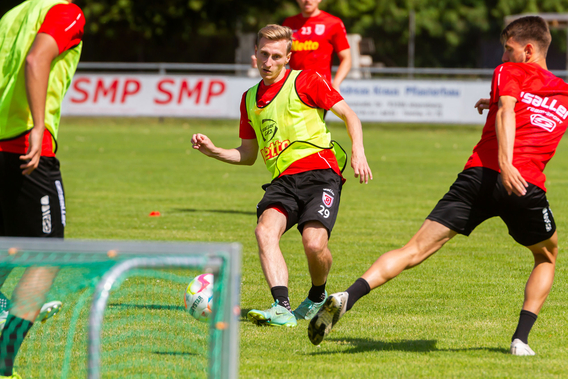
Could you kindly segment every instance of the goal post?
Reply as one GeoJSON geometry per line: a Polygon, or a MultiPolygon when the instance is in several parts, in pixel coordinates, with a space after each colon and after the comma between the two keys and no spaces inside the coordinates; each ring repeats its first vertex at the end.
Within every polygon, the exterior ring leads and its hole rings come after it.
{"type": "MultiPolygon", "coordinates": [[[[238,348],[240,308],[241,248],[239,244],[201,243],[89,241],[21,238],[0,238],[0,269],[8,269],[44,266],[60,268],[61,281],[55,283],[54,296],[63,296],[63,309],[56,318],[64,320],[65,331],[57,331],[67,342],[55,365],[59,377],[76,376],[77,353],[73,343],[86,335],[87,352],[83,356],[84,377],[95,378],[108,377],[107,369],[117,375],[132,376],[140,375],[140,368],[132,367],[137,364],[163,364],[168,367],[167,375],[171,377],[198,377],[205,375],[211,378],[238,378],[238,348]],[[187,269],[211,272],[215,277],[212,304],[213,313],[207,328],[184,311],[182,306],[184,290],[191,278],[186,276],[187,269]],[[184,345],[186,340],[202,338],[206,334],[206,364],[200,363],[199,341],[189,346],[190,352],[159,352],[160,340],[164,347],[172,347],[175,339],[184,345]],[[66,294],[76,294],[80,292],[82,300],[77,300],[73,311],[66,309],[66,294]],[[131,354],[138,358],[127,365],[113,364],[131,354]],[[101,365],[104,353],[111,354],[112,365],[101,365]],[[105,325],[105,316],[112,298],[111,319],[105,325]],[[136,293],[136,305],[123,299],[130,299],[127,293],[136,293]],[[165,304],[143,304],[146,300],[165,304]],[[153,297],[146,292],[158,291],[153,297]],[[87,298],[92,294],[91,307],[87,298]],[[120,336],[112,336],[118,329],[120,336]]],[[[49,343],[44,341],[33,350],[31,355],[50,347],[49,343]]],[[[41,368],[34,369],[30,363],[27,368],[40,377],[41,368]]],[[[20,278],[16,275],[12,275],[12,286],[20,278]]],[[[46,333],[40,325],[37,335],[46,333]]]]}

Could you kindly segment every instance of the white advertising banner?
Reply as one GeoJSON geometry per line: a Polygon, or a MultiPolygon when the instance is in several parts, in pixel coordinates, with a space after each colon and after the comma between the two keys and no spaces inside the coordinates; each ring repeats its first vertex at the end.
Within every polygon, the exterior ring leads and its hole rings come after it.
{"type": "MultiPolygon", "coordinates": [[[[63,103],[62,114],[81,116],[148,116],[221,118],[236,119],[240,117],[239,107],[243,93],[260,79],[204,75],[89,74],[78,73],[75,77],[63,103]]],[[[373,80],[345,80],[341,87],[341,92],[345,99],[362,121],[385,122],[414,122],[470,124],[480,124],[484,122],[485,116],[479,116],[473,106],[478,99],[489,96],[490,82],[484,81],[462,81],[440,80],[436,81],[410,80],[373,80]]],[[[327,120],[338,120],[334,115],[330,115],[327,120]]]]}

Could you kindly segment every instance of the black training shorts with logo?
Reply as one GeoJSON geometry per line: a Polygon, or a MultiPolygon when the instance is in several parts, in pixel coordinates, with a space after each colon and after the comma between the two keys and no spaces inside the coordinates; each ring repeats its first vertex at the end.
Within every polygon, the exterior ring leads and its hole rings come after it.
{"type": "Polygon", "coordinates": [[[291,175],[285,175],[275,179],[270,184],[262,186],[266,191],[264,196],[257,206],[257,217],[261,216],[266,209],[273,205],[281,205],[288,214],[286,230],[290,229],[293,225],[298,224],[298,229],[301,234],[307,221],[318,221],[322,223],[330,235],[336,220],[339,206],[342,184],[342,178],[330,168],[323,170],[314,170],[291,175]]]}
{"type": "Polygon", "coordinates": [[[545,191],[535,185],[529,183],[526,194],[520,197],[514,194],[509,195],[503,186],[501,175],[496,171],[481,167],[473,167],[461,172],[451,188],[438,203],[427,219],[438,222],[454,231],[467,236],[482,222],[492,217],[499,216],[507,225],[510,235],[519,243],[525,246],[530,246],[548,239],[554,234],[556,227],[554,219],[547,200],[545,191]]]}
{"type": "Polygon", "coordinates": [[[41,157],[38,167],[29,175],[22,175],[22,170],[19,166],[24,162],[18,158],[22,155],[0,151],[0,236],[27,237],[43,237],[64,238],[65,206],[64,193],[58,159],[54,157],[41,157]]]}

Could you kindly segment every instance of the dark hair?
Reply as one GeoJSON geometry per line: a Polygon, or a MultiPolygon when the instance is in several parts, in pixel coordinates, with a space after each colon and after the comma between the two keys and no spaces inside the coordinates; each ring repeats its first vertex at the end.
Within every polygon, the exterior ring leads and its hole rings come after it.
{"type": "Polygon", "coordinates": [[[551,42],[551,36],[547,22],[542,18],[538,16],[527,16],[515,20],[505,27],[501,34],[501,41],[503,45],[512,37],[517,42],[521,44],[526,44],[530,42],[535,43],[542,54],[546,57],[547,52],[551,42]]]}

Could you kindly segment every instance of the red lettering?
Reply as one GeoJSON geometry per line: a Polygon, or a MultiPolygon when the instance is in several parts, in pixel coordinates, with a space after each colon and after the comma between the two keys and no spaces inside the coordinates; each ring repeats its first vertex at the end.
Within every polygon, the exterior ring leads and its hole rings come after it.
{"type": "Polygon", "coordinates": [[[201,92],[203,84],[203,80],[199,80],[192,90],[190,89],[187,81],[183,79],[179,94],[178,100],[178,104],[181,104],[184,93],[186,93],[188,98],[192,96],[194,92],[198,92],[195,100],[195,104],[198,104],[201,96],[201,92]]]}
{"type": "Polygon", "coordinates": [[[129,96],[133,95],[139,92],[141,87],[141,83],[138,80],[134,79],[127,79],[125,82],[121,99],[121,103],[125,103],[126,97],[129,96]],[[133,84],[136,88],[132,90],[129,90],[129,84],[133,84]]]}
{"type": "Polygon", "coordinates": [[[157,87],[158,91],[166,95],[168,99],[164,100],[161,100],[156,98],[154,99],[154,103],[159,104],[166,104],[170,103],[173,97],[173,95],[168,89],[164,88],[164,84],[168,83],[169,84],[174,84],[174,80],[170,79],[163,79],[158,83],[157,87]]]}
{"type": "Polygon", "coordinates": [[[97,83],[97,84],[93,101],[95,103],[97,103],[98,99],[99,92],[102,92],[102,96],[105,97],[109,94],[112,93],[111,103],[115,102],[118,85],[118,80],[116,79],[112,82],[108,89],[104,87],[104,83],[102,79],[99,79],[97,83]]]}
{"type": "Polygon", "coordinates": [[[73,97],[70,99],[72,103],[83,103],[87,101],[89,97],[89,94],[87,90],[78,86],[81,83],[91,84],[89,83],[91,82],[89,78],[80,78],[76,80],[75,80],[73,84],[73,89],[77,92],[81,94],[83,96],[80,98],[75,98],[73,97]]]}
{"type": "Polygon", "coordinates": [[[224,93],[226,87],[224,82],[223,81],[215,80],[211,80],[209,84],[208,92],[205,104],[209,104],[212,97],[217,96],[218,96],[224,93]],[[214,91],[214,86],[217,85],[219,89],[216,91],[214,91]]]}

